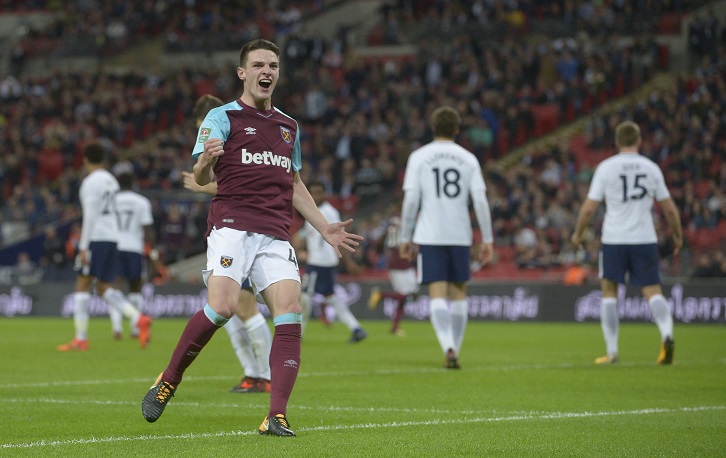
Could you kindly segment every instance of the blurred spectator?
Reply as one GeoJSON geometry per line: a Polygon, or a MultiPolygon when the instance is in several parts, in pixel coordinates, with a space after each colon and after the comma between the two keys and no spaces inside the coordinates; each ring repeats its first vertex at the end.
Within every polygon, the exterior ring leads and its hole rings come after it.
{"type": "Polygon", "coordinates": [[[516,263],[521,268],[531,268],[540,267],[539,250],[539,243],[537,233],[528,225],[522,221],[520,217],[514,217],[512,220],[513,233],[514,233],[513,243],[516,250],[516,263]]]}
{"type": "Polygon", "coordinates": [[[722,248],[718,250],[714,251],[703,252],[699,254],[696,260],[695,265],[690,275],[691,278],[709,278],[722,277],[726,276],[726,254],[722,248]]]}
{"type": "Polygon", "coordinates": [[[555,67],[560,77],[565,84],[571,83],[577,76],[579,72],[579,63],[577,58],[573,55],[569,49],[563,49],[558,55],[555,67]]]}
{"type": "Polygon", "coordinates": [[[17,258],[17,262],[15,266],[15,283],[19,286],[26,286],[38,283],[42,280],[42,271],[31,258],[28,252],[20,252],[17,258]]]}
{"type": "Polygon", "coordinates": [[[492,148],[494,144],[494,133],[486,119],[480,116],[473,125],[469,127],[467,133],[472,145],[473,152],[481,160],[490,156],[492,148]]]}
{"type": "Polygon", "coordinates": [[[566,270],[563,277],[563,284],[568,285],[584,285],[587,281],[591,271],[590,267],[586,264],[575,263],[569,266],[566,270]]]}
{"type": "Polygon", "coordinates": [[[370,159],[366,157],[362,159],[360,167],[355,174],[353,191],[360,200],[362,206],[370,203],[379,198],[383,190],[383,177],[380,171],[375,167],[370,159]]]}
{"type": "Polygon", "coordinates": [[[187,247],[187,225],[188,221],[184,215],[179,204],[173,202],[167,208],[160,226],[160,233],[158,250],[163,256],[163,260],[165,264],[170,264],[181,260],[185,258],[187,247]]]}
{"type": "Polygon", "coordinates": [[[42,256],[39,261],[39,265],[43,270],[43,279],[47,281],[57,281],[72,278],[66,271],[67,261],[65,254],[65,249],[64,242],[58,236],[56,229],[52,226],[47,226],[44,232],[42,256]]]}
{"type": "Polygon", "coordinates": [[[66,259],[75,259],[78,251],[78,245],[80,240],[81,232],[81,223],[77,221],[72,223],[67,237],[64,245],[66,259]]]}

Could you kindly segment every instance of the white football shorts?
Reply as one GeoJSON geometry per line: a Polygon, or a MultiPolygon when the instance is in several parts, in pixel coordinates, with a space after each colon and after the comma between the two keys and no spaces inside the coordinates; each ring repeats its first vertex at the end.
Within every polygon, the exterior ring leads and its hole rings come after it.
{"type": "Polygon", "coordinates": [[[211,275],[229,277],[240,284],[249,277],[256,295],[272,284],[287,279],[294,280],[300,283],[300,277],[295,250],[289,242],[273,237],[253,232],[241,231],[229,228],[213,228],[207,239],[207,268],[202,272],[205,285],[211,275]]]}
{"type": "Polygon", "coordinates": [[[392,288],[396,293],[406,295],[417,293],[420,287],[417,280],[416,269],[412,267],[407,269],[395,269],[389,270],[388,275],[392,288]]]}

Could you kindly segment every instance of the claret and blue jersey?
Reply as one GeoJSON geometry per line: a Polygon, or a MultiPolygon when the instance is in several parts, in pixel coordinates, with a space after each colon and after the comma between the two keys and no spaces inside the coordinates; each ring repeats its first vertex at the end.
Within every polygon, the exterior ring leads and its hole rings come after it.
{"type": "Polygon", "coordinates": [[[192,155],[195,159],[204,151],[204,142],[211,138],[220,138],[224,144],[224,154],[220,156],[214,168],[218,189],[210,207],[209,224],[218,228],[227,227],[239,230],[256,232],[290,241],[289,229],[292,219],[293,176],[302,166],[298,124],[295,120],[274,107],[270,110],[262,111],[246,105],[240,99],[209,111],[200,127],[192,155]]]}

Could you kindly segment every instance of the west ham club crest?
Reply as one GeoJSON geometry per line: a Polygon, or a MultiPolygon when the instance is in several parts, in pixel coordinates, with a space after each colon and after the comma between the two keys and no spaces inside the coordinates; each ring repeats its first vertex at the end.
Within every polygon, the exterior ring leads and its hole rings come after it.
{"type": "Polygon", "coordinates": [[[281,136],[284,141],[289,144],[291,143],[291,131],[287,128],[283,126],[280,126],[280,130],[281,136]]]}
{"type": "Polygon", "coordinates": [[[221,256],[220,261],[220,263],[223,268],[227,268],[231,266],[233,261],[233,258],[228,256],[221,256]]]}

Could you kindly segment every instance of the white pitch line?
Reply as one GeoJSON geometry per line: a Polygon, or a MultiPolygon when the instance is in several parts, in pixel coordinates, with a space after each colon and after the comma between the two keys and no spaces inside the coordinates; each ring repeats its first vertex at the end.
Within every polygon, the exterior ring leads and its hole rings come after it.
{"type": "MultiPolygon", "coordinates": [[[[288,405],[291,409],[330,412],[385,413],[430,414],[477,415],[488,413],[497,413],[496,409],[468,410],[428,409],[384,407],[354,407],[332,406],[303,406],[292,404],[288,405]]],[[[49,404],[74,405],[136,406],[140,406],[140,402],[133,401],[91,400],[59,399],[55,398],[14,398],[4,399],[0,398],[0,403],[19,404],[49,404]]],[[[241,404],[232,402],[224,403],[193,402],[175,401],[169,405],[173,408],[189,407],[196,408],[201,407],[213,409],[222,408],[248,409],[252,408],[265,409],[269,408],[269,403],[252,404],[248,403],[241,404]]],[[[511,411],[508,413],[523,413],[511,411]]]]}
{"type": "MultiPolygon", "coordinates": [[[[62,386],[102,385],[115,384],[131,384],[135,383],[152,385],[154,380],[151,376],[150,378],[111,379],[95,380],[77,380],[55,381],[20,383],[8,383],[0,384],[0,389],[44,388],[62,386]]],[[[320,377],[352,377],[378,375],[397,375],[439,373],[449,370],[444,368],[411,368],[409,369],[387,369],[371,371],[306,372],[300,372],[297,378],[320,377]]],[[[471,368],[466,368],[467,372],[501,372],[535,370],[587,368],[594,367],[591,363],[584,364],[562,363],[548,365],[544,364],[497,366],[486,366],[471,368]]],[[[235,379],[235,376],[186,376],[183,381],[190,382],[203,382],[235,379]]],[[[647,366],[655,366],[653,362],[620,362],[619,366],[624,367],[647,366]]]]}
{"type": "MultiPolygon", "coordinates": [[[[638,415],[647,415],[669,413],[682,413],[726,410],[726,406],[697,406],[677,408],[655,408],[625,411],[573,412],[555,412],[529,413],[506,416],[469,418],[465,419],[418,421],[383,423],[364,423],[360,424],[306,427],[297,428],[297,432],[314,432],[344,430],[387,428],[406,426],[430,426],[481,423],[491,423],[530,420],[553,420],[562,419],[638,415]]],[[[192,440],[206,438],[256,435],[257,431],[222,431],[214,433],[191,433],[176,435],[166,435],[112,436],[104,438],[72,439],[50,441],[46,440],[30,442],[10,443],[0,444],[0,449],[25,449],[45,447],[55,447],[71,445],[83,445],[99,443],[130,442],[171,439],[175,440],[184,439],[192,440]]]]}

